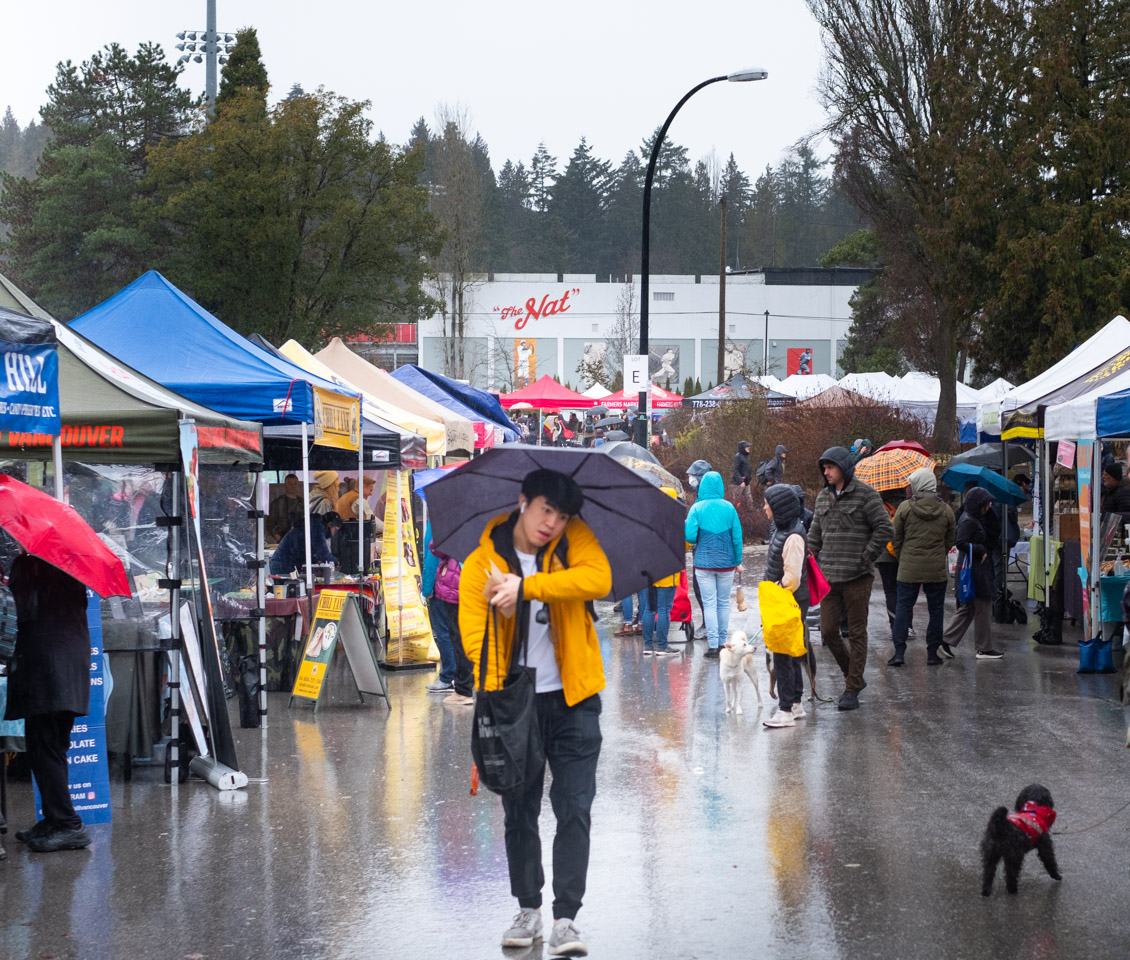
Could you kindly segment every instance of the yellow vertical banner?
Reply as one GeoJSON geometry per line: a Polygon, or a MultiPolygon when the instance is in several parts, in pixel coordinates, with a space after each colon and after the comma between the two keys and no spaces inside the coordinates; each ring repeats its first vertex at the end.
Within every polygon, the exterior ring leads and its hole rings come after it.
{"type": "Polygon", "coordinates": [[[427,663],[433,640],[422,588],[422,563],[416,548],[408,473],[402,471],[387,475],[381,573],[389,635],[389,641],[386,662],[398,664],[427,663]]]}

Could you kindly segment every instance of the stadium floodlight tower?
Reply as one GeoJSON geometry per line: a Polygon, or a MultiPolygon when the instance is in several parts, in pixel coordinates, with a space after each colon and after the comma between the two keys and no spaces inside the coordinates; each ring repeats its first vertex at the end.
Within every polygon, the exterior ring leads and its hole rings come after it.
{"type": "Polygon", "coordinates": [[[206,69],[205,98],[210,110],[215,101],[218,88],[218,65],[225,64],[235,44],[236,37],[229,33],[219,33],[216,28],[216,0],[206,0],[206,17],[207,25],[205,30],[185,30],[176,34],[177,40],[176,49],[182,52],[178,63],[205,62],[206,69]]]}

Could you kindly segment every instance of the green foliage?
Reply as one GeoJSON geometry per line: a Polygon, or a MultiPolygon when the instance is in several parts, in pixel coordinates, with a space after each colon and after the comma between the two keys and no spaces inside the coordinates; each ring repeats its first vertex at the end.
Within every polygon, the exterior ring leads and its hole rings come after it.
{"type": "Polygon", "coordinates": [[[700,379],[696,377],[694,382],[693,393],[692,395],[696,395],[702,393],[703,391],[701,384],[700,379]]]}
{"type": "Polygon", "coordinates": [[[426,191],[419,182],[423,158],[370,140],[371,124],[363,115],[368,105],[323,92],[282,102],[264,117],[255,91],[232,98],[219,106],[214,121],[190,139],[155,150],[141,210],[144,225],[161,243],[160,267],[205,306],[247,335],[256,331],[276,343],[292,337],[308,344],[336,335],[368,331],[383,321],[416,319],[435,306],[421,291],[425,258],[439,252],[436,222],[428,212],[426,191]]]}
{"type": "Polygon", "coordinates": [[[818,262],[821,267],[828,268],[840,266],[847,267],[878,268],[880,264],[880,255],[874,232],[870,229],[861,229],[847,235],[828,251],[818,262]]]}
{"type": "MultiPolygon", "coordinates": [[[[221,72],[220,83],[216,98],[216,105],[228,104],[238,97],[252,97],[261,103],[264,115],[266,111],[266,99],[269,86],[267,70],[262,60],[256,29],[246,28],[237,32],[235,45],[221,72]]],[[[287,99],[294,99],[304,94],[296,83],[287,99]],[[299,92],[296,96],[295,86],[299,92]]]]}
{"type": "Polygon", "coordinates": [[[685,398],[693,395],[694,386],[694,382],[692,377],[688,375],[684,382],[682,390],[682,394],[685,398]]]}

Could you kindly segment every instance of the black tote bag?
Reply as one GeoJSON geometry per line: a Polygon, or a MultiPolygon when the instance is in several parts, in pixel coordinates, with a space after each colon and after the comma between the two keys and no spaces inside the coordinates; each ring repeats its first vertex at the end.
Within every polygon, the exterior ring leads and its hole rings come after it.
{"type": "MultiPolygon", "coordinates": [[[[471,748],[481,783],[494,793],[511,798],[521,796],[543,771],[545,759],[537,718],[535,669],[519,666],[516,650],[520,643],[513,643],[507,673],[500,690],[484,690],[490,642],[490,623],[488,619],[480,656],[478,686],[474,709],[471,748]]],[[[519,595],[516,621],[524,658],[528,643],[528,606],[519,595]]],[[[495,655],[497,665],[497,614],[493,614],[496,636],[495,655]]]]}

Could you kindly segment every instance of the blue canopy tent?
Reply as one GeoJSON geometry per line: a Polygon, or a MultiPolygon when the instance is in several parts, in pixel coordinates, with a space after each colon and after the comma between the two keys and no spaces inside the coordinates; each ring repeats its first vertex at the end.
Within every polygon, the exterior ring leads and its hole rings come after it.
{"type": "Polygon", "coordinates": [[[502,429],[504,442],[517,441],[521,434],[503,409],[497,397],[490,393],[414,365],[404,365],[393,372],[392,376],[402,383],[453,411],[476,422],[484,422],[502,429]]]}

